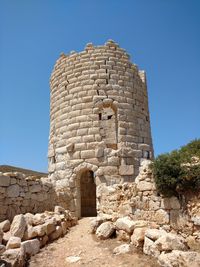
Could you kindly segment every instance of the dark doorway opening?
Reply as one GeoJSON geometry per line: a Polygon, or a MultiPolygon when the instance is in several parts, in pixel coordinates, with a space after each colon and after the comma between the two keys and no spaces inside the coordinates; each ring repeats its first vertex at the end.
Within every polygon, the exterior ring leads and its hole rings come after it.
{"type": "Polygon", "coordinates": [[[87,170],[81,174],[80,181],[81,199],[81,217],[90,217],[95,216],[97,215],[96,208],[96,185],[94,181],[94,175],[93,171],[87,170]]]}

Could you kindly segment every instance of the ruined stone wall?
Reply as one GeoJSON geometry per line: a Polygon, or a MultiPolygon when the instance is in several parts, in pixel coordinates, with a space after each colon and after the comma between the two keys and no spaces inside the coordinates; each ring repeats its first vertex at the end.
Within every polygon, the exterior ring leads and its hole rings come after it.
{"type": "Polygon", "coordinates": [[[49,160],[49,169],[50,177],[55,181],[64,179],[69,188],[75,203],[76,208],[80,206],[80,180],[81,173],[85,170],[89,170],[93,172],[96,185],[104,182],[108,185],[125,182],[133,182],[138,173],[141,158],[153,158],[153,150],[151,136],[146,83],[145,74],[143,71],[139,71],[136,65],[130,62],[129,55],[113,41],[108,41],[104,46],[93,46],[91,43],[86,46],[85,50],[79,53],[72,52],[68,55],[62,54],[55,64],[50,83],[51,87],[50,125],[49,146],[48,156],[49,160]]]}
{"type": "Polygon", "coordinates": [[[200,193],[193,194],[189,193],[180,199],[176,197],[167,198],[160,196],[156,190],[151,170],[148,166],[150,162],[144,161],[140,169],[140,173],[133,184],[125,183],[121,185],[106,186],[105,184],[99,185],[97,189],[98,209],[98,215],[108,215],[114,218],[122,217],[128,215],[134,220],[143,220],[156,223],[168,231],[173,230],[183,233],[187,235],[198,233],[200,229],[200,193]]]}
{"type": "Polygon", "coordinates": [[[37,179],[32,176],[26,177],[26,175],[21,173],[16,173],[11,172],[7,173],[0,173],[0,221],[7,219],[12,220],[15,215],[22,213],[24,214],[28,212],[33,213],[42,212],[46,210],[54,210],[54,198],[55,200],[54,190],[52,184],[48,178],[43,178],[37,179]]]}

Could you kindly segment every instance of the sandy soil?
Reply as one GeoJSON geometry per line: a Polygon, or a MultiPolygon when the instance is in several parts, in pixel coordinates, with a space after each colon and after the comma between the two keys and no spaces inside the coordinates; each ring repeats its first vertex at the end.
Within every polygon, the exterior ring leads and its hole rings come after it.
{"type": "Polygon", "coordinates": [[[78,225],[70,229],[70,231],[65,237],[61,238],[45,247],[41,249],[40,253],[31,258],[29,265],[31,267],[63,267],[67,266],[76,267],[84,266],[91,267],[98,267],[102,266],[107,267],[119,267],[123,266],[132,267],[130,266],[139,267],[157,267],[159,266],[154,259],[146,256],[141,253],[134,251],[130,253],[121,255],[114,255],[112,251],[116,247],[123,243],[115,239],[111,239],[103,241],[97,240],[94,235],[89,234],[90,218],[84,218],[80,220],[78,225]],[[69,259],[76,261],[77,260],[79,261],[71,263],[68,261],[70,256],[76,256],[69,259]]]}

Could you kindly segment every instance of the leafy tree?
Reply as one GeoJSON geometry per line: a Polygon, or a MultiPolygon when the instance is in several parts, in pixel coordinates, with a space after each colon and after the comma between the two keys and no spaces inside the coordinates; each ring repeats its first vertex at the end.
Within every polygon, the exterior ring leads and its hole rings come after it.
{"type": "Polygon", "coordinates": [[[200,189],[200,139],[197,139],[184,146],[178,150],[175,150],[170,153],[163,154],[158,156],[153,163],[152,166],[154,176],[156,185],[159,192],[168,197],[173,196],[173,195],[177,196],[184,193],[189,190],[196,190],[200,189]]]}

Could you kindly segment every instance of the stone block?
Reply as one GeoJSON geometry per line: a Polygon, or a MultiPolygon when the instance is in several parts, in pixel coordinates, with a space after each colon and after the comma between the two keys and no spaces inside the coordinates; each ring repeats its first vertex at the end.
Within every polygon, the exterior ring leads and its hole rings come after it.
{"type": "Polygon", "coordinates": [[[6,232],[10,230],[10,227],[11,225],[9,220],[4,220],[4,221],[0,223],[0,230],[1,228],[3,232],[6,232]]]}
{"type": "Polygon", "coordinates": [[[168,224],[169,222],[169,216],[168,212],[164,211],[166,210],[160,209],[156,211],[153,218],[155,222],[157,222],[159,224],[168,224]]]}
{"type": "Polygon", "coordinates": [[[26,255],[31,256],[32,256],[38,253],[40,249],[40,243],[38,239],[31,239],[33,240],[28,240],[21,243],[22,246],[24,250],[26,255]]]}
{"type": "Polygon", "coordinates": [[[6,249],[12,249],[19,248],[21,245],[21,238],[17,237],[14,237],[12,235],[8,241],[7,246],[6,244],[6,249]]]}
{"type": "Polygon", "coordinates": [[[108,238],[114,233],[115,229],[115,228],[112,222],[105,222],[103,223],[97,228],[96,233],[97,237],[101,239],[106,239],[108,238]]]}
{"type": "Polygon", "coordinates": [[[14,198],[18,197],[20,192],[20,188],[18,184],[16,184],[9,186],[7,189],[7,196],[13,198],[14,198]]]}
{"type": "Polygon", "coordinates": [[[122,217],[124,218],[119,218],[116,222],[115,224],[117,229],[119,230],[123,230],[130,234],[132,233],[135,227],[135,224],[133,220],[132,220],[128,217],[122,217]]]}
{"type": "Polygon", "coordinates": [[[133,175],[134,173],[134,166],[132,165],[121,165],[119,168],[119,174],[122,175],[133,175]]]}
{"type": "Polygon", "coordinates": [[[12,236],[14,236],[22,238],[26,229],[27,225],[26,220],[23,214],[18,214],[20,215],[16,215],[13,220],[10,228],[10,232],[12,236]]]}
{"type": "Polygon", "coordinates": [[[33,185],[29,187],[30,191],[33,193],[39,192],[43,189],[42,188],[40,184],[33,184],[33,185]]]}
{"type": "Polygon", "coordinates": [[[140,181],[139,183],[138,181],[137,187],[139,191],[149,191],[153,190],[154,186],[153,188],[153,183],[144,181],[140,181]]]}
{"type": "Polygon", "coordinates": [[[1,175],[0,176],[0,186],[6,187],[9,186],[10,182],[10,177],[9,176],[1,175]]]}
{"type": "Polygon", "coordinates": [[[96,149],[95,152],[95,157],[100,158],[98,157],[103,157],[104,155],[104,148],[102,147],[100,147],[96,149]]]}
{"type": "Polygon", "coordinates": [[[94,158],[95,156],[95,151],[93,150],[84,150],[86,151],[81,151],[81,158],[83,159],[94,158]]]}

